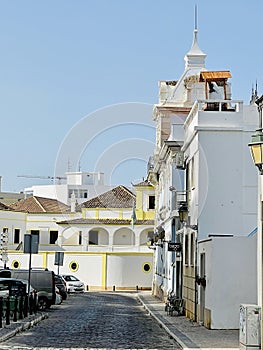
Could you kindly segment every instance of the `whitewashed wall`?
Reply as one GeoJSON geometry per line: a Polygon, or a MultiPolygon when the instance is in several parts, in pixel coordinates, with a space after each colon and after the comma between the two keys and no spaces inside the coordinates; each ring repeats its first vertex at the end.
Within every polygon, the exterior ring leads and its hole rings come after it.
{"type": "Polygon", "coordinates": [[[198,192],[207,195],[203,198],[204,202],[199,201],[199,216],[198,220],[199,226],[199,239],[205,238],[208,233],[221,233],[239,235],[247,235],[256,227],[257,219],[257,173],[254,168],[249,166],[251,158],[248,146],[249,139],[249,135],[243,134],[239,132],[214,132],[203,133],[198,137],[204,151],[205,160],[208,174],[207,183],[203,182],[202,173],[206,172],[205,165],[199,167],[200,187],[198,192]],[[246,146],[244,150],[244,143],[246,146]]]}
{"type": "Polygon", "coordinates": [[[239,329],[239,308],[242,303],[257,304],[257,294],[256,281],[257,277],[256,252],[256,245],[257,241],[256,236],[250,237],[214,237],[205,241],[199,242],[199,254],[205,253],[206,277],[205,300],[205,308],[211,311],[211,329],[239,329]]]}
{"type": "MultiPolygon", "coordinates": [[[[85,283],[85,289],[99,289],[112,289],[113,287],[126,289],[135,287],[151,288],[152,284],[153,262],[152,252],[142,253],[135,252],[133,253],[120,253],[82,252],[64,252],[64,264],[59,269],[59,274],[73,274],[85,283]],[[78,266],[77,272],[73,272],[70,267],[71,262],[76,262],[78,266]],[[143,271],[143,266],[148,263],[151,268],[148,272],[143,271]]],[[[43,252],[41,253],[32,255],[32,267],[45,268],[52,270],[56,273],[58,272],[58,266],[54,265],[55,257],[55,252],[43,252]]],[[[17,253],[9,253],[9,259],[8,266],[12,267],[13,262],[18,261],[21,269],[23,268],[28,269],[29,263],[29,254],[17,253]]]]}
{"type": "Polygon", "coordinates": [[[128,255],[107,255],[107,261],[108,271],[112,273],[107,274],[107,284],[110,288],[111,286],[130,287],[142,287],[144,286],[151,287],[152,283],[152,279],[153,273],[152,274],[153,264],[152,255],[128,255]],[[148,272],[143,271],[143,264],[147,263],[151,266],[151,270],[148,272]]]}

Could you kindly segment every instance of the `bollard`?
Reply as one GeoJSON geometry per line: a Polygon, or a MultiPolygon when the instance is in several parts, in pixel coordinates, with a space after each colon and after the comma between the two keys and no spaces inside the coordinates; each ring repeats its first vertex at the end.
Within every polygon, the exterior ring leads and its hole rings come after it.
{"type": "Polygon", "coordinates": [[[113,291],[115,291],[115,284],[113,287],[113,291]]]}
{"type": "Polygon", "coordinates": [[[14,305],[13,322],[17,322],[17,318],[18,304],[18,298],[19,297],[15,296],[14,305]]]}
{"type": "Polygon", "coordinates": [[[6,299],[6,325],[10,325],[10,298],[9,295],[6,299]]]}
{"type": "Polygon", "coordinates": [[[18,308],[18,316],[19,320],[23,319],[23,303],[24,297],[22,296],[19,297],[18,308]]]}
{"type": "Polygon", "coordinates": [[[23,309],[24,317],[27,317],[28,315],[28,295],[26,294],[24,301],[24,305],[23,309]]]}
{"type": "Polygon", "coordinates": [[[89,290],[89,286],[87,284],[86,289],[88,292],[89,290]]]}
{"type": "Polygon", "coordinates": [[[33,311],[35,315],[37,312],[37,295],[35,291],[33,298],[33,311]]]}
{"type": "Polygon", "coordinates": [[[4,327],[3,326],[2,324],[3,314],[3,297],[0,297],[0,328],[4,327]]]}
{"type": "Polygon", "coordinates": [[[32,291],[29,296],[29,314],[32,315],[33,313],[33,300],[32,291]]]}

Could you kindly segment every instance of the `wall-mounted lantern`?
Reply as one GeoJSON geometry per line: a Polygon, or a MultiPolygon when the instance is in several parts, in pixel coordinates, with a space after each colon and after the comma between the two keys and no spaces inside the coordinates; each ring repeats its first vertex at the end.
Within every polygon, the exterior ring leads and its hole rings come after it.
{"type": "Polygon", "coordinates": [[[180,222],[185,223],[187,221],[188,215],[188,209],[187,205],[183,203],[183,205],[182,203],[178,209],[179,217],[180,222]]]}

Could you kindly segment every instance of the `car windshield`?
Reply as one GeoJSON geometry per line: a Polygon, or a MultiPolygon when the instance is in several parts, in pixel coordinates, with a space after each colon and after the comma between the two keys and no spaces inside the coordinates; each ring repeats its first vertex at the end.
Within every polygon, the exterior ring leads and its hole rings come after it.
{"type": "Polygon", "coordinates": [[[69,275],[68,276],[64,276],[64,279],[67,281],[79,281],[75,276],[69,275]]]}

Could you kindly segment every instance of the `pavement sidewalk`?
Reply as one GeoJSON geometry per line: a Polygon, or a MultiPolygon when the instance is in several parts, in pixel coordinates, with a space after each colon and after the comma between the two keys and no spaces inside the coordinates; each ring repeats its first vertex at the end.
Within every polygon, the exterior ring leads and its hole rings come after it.
{"type": "Polygon", "coordinates": [[[150,315],[167,331],[170,336],[172,336],[183,349],[203,349],[207,350],[211,349],[215,350],[224,349],[224,350],[228,349],[232,350],[237,349],[239,350],[239,330],[210,330],[190,320],[184,316],[169,316],[165,311],[165,304],[157,298],[152,295],[151,292],[141,292],[137,294],[139,300],[150,315]]]}
{"type": "Polygon", "coordinates": [[[16,322],[11,321],[10,325],[7,325],[0,329],[0,343],[5,341],[10,338],[14,336],[18,333],[25,330],[30,328],[41,321],[42,320],[48,317],[47,313],[39,313],[31,315],[30,315],[24,319],[20,320],[16,322]]]}

